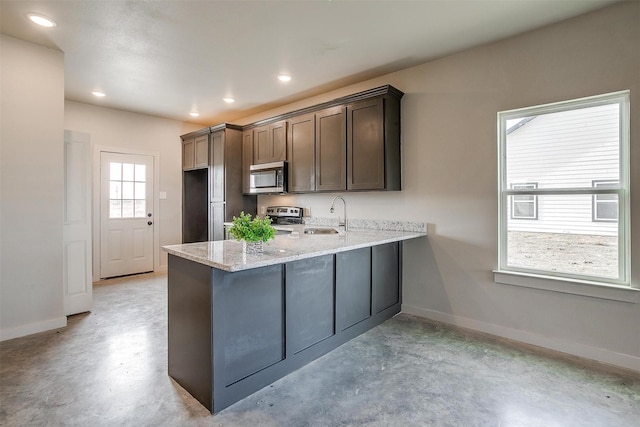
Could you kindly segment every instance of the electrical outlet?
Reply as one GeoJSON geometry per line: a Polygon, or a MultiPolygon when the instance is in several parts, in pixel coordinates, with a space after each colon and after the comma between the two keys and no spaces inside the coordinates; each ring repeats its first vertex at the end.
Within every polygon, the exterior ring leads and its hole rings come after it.
{"type": "Polygon", "coordinates": [[[266,208],[265,206],[261,206],[260,209],[260,215],[264,215],[262,216],[266,215],[266,208]]]}

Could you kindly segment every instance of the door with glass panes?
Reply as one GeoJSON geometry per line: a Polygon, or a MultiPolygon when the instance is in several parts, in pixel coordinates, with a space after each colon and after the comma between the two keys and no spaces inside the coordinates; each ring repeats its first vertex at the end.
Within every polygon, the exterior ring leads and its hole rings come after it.
{"type": "Polygon", "coordinates": [[[153,229],[154,225],[153,206],[153,157],[145,155],[101,152],[101,254],[100,277],[105,278],[153,271],[153,229]]]}

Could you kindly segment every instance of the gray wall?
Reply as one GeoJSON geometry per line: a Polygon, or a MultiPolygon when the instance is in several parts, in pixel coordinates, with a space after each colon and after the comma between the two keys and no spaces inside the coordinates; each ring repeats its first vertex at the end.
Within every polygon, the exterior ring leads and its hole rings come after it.
{"type": "MultiPolygon", "coordinates": [[[[198,129],[202,126],[74,102],[64,102],[64,53],[2,35],[0,39],[1,74],[0,217],[0,341],[67,325],[63,311],[63,156],[64,128],[90,134],[92,144],[131,150],[155,151],[160,155],[160,191],[167,191],[167,200],[160,200],[160,212],[155,213],[160,229],[158,246],[181,243],[181,147],[179,135],[198,129]]],[[[160,269],[166,268],[166,255],[158,250],[160,269]]]]}
{"type": "MultiPolygon", "coordinates": [[[[492,44],[480,47],[255,116],[244,118],[243,123],[387,83],[394,85],[406,93],[402,101],[403,192],[393,193],[350,193],[346,195],[350,217],[425,221],[431,224],[428,242],[413,242],[406,245],[403,311],[635,369],[640,371],[640,305],[499,284],[493,281],[492,270],[497,267],[497,168],[496,115],[498,111],[547,103],[627,89],[631,90],[632,247],[633,285],[640,287],[640,122],[640,24],[640,2],[625,2],[602,10],[492,44]]],[[[332,216],[328,212],[332,195],[259,197],[259,205],[290,204],[309,208],[313,216],[332,216]]]]}
{"type": "Polygon", "coordinates": [[[66,325],[66,318],[63,314],[63,265],[62,252],[63,210],[63,167],[64,55],[60,52],[2,35],[0,39],[1,108],[0,113],[1,144],[0,153],[0,340],[37,332],[66,325]]]}

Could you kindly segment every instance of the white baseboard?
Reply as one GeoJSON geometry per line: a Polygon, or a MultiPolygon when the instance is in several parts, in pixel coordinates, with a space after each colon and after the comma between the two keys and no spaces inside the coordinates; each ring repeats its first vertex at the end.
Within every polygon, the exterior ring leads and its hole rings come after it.
{"type": "Polygon", "coordinates": [[[154,269],[154,273],[167,273],[168,271],[168,264],[162,264],[164,265],[160,265],[154,269]]]}
{"type": "Polygon", "coordinates": [[[547,337],[530,332],[510,328],[467,318],[404,304],[402,304],[402,312],[420,317],[469,329],[541,347],[619,367],[640,372],[640,357],[627,354],[619,353],[578,343],[547,337]]]}
{"type": "Polygon", "coordinates": [[[24,336],[59,328],[66,327],[67,325],[67,319],[66,315],[58,318],[48,320],[7,329],[0,329],[0,341],[3,341],[24,336]]]}

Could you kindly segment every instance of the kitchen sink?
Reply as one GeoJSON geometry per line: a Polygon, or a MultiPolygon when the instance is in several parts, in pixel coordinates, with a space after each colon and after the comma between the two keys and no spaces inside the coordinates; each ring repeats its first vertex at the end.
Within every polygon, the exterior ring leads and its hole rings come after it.
{"type": "Polygon", "coordinates": [[[333,228],[305,228],[304,231],[305,234],[338,234],[338,230],[337,230],[333,228]]]}

